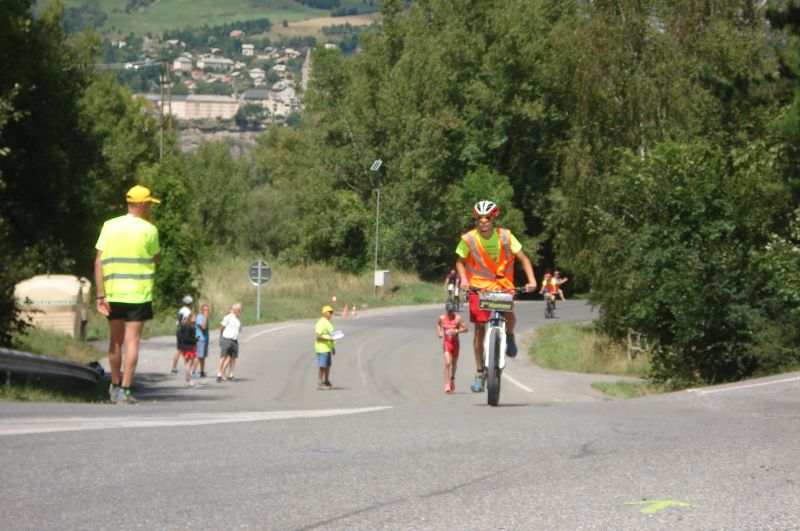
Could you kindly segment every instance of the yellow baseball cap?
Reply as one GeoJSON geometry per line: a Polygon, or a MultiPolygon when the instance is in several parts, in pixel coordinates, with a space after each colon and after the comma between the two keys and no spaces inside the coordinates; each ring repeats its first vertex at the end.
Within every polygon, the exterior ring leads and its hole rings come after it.
{"type": "Polygon", "coordinates": [[[334,312],[334,310],[330,305],[326,305],[322,308],[322,312],[323,314],[327,312],[334,312]]]}
{"type": "Polygon", "coordinates": [[[160,204],[160,200],[152,197],[149,189],[143,186],[139,185],[135,185],[128,191],[126,195],[126,199],[128,203],[133,203],[150,202],[160,204]]]}

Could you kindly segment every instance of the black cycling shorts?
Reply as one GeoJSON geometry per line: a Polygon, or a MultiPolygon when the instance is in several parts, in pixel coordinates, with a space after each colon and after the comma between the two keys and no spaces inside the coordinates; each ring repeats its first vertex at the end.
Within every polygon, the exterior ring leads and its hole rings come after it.
{"type": "Polygon", "coordinates": [[[109,302],[110,312],[107,320],[142,321],[147,321],[153,318],[152,302],[138,303],[109,302]]]}

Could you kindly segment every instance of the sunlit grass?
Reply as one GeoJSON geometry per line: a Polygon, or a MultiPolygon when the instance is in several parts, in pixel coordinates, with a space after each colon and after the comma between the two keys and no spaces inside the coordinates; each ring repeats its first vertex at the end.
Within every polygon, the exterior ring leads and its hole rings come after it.
{"type": "Polygon", "coordinates": [[[649,369],[649,357],[643,354],[629,359],[626,348],[610,340],[596,331],[593,324],[560,323],[544,326],[536,331],[536,339],[529,353],[532,360],[543,367],[555,370],[597,374],[607,374],[643,378],[639,381],[595,382],[591,386],[611,397],[631,398],[657,394],[665,390],[645,379],[649,369]]]}
{"type": "Polygon", "coordinates": [[[641,355],[629,360],[625,349],[597,333],[592,324],[559,323],[546,326],[538,329],[535,343],[531,350],[532,359],[540,366],[556,370],[601,374],[612,374],[644,377],[649,369],[649,356],[641,355]]]}

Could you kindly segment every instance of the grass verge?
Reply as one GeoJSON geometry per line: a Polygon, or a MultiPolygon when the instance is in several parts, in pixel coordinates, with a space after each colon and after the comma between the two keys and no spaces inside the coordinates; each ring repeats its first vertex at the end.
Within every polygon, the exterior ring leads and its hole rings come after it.
{"type": "MultiPolygon", "coordinates": [[[[593,324],[567,323],[559,323],[545,326],[537,330],[536,339],[529,353],[532,360],[543,367],[555,370],[597,374],[606,374],[640,378],[645,379],[649,368],[649,357],[644,354],[629,360],[624,348],[596,331],[593,324]]],[[[657,394],[663,391],[660,387],[646,380],[636,381],[623,380],[615,383],[596,382],[591,386],[610,396],[628,398],[657,394]]]]}
{"type": "Polygon", "coordinates": [[[8,376],[4,374],[0,376],[0,401],[51,402],[86,403],[96,403],[108,401],[108,381],[104,379],[97,383],[92,383],[64,378],[49,378],[37,375],[23,375],[13,374],[10,381],[7,380],[8,376]]]}

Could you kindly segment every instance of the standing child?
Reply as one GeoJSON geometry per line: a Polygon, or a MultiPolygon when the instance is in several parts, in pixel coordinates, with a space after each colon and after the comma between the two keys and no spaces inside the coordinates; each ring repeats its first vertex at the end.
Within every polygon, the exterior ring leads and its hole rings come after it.
{"type": "Polygon", "coordinates": [[[195,384],[191,377],[191,371],[196,355],[197,338],[195,328],[195,318],[193,313],[190,313],[181,321],[178,333],[178,345],[184,359],[184,369],[185,385],[193,387],[195,384]]]}
{"type": "Polygon", "coordinates": [[[205,367],[205,363],[208,353],[208,344],[209,334],[208,327],[209,307],[207,304],[203,304],[200,309],[200,313],[196,318],[195,324],[197,340],[197,358],[195,361],[193,369],[196,377],[199,369],[199,377],[206,378],[205,367]]]}
{"type": "Polygon", "coordinates": [[[455,378],[460,345],[458,334],[469,331],[461,316],[455,313],[455,304],[451,302],[447,302],[446,307],[446,313],[439,317],[436,324],[436,332],[439,338],[444,338],[444,385],[446,393],[452,393],[455,389],[455,378]]]}
{"type": "Polygon", "coordinates": [[[333,389],[329,379],[332,362],[332,356],[335,355],[334,339],[332,337],[334,330],[331,320],[333,315],[333,308],[327,305],[322,308],[322,316],[317,322],[315,326],[315,349],[318,365],[318,389],[323,390],[333,389]]]}

